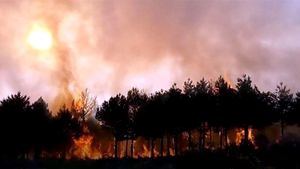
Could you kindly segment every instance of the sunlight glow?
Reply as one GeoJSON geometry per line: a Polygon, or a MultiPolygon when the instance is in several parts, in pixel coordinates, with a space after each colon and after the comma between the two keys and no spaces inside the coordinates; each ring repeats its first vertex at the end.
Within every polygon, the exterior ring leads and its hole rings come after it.
{"type": "Polygon", "coordinates": [[[53,38],[51,32],[44,26],[40,24],[35,24],[31,30],[27,38],[27,42],[33,49],[40,50],[49,50],[53,45],[53,38]]]}

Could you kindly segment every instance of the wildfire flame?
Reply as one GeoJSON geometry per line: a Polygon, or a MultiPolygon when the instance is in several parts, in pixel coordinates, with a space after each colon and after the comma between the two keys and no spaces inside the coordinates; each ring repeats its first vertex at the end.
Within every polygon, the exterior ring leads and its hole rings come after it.
{"type": "MultiPolygon", "coordinates": [[[[245,131],[242,129],[236,129],[236,134],[235,141],[236,145],[237,145],[241,144],[242,140],[243,140],[245,135],[245,131]]],[[[251,143],[254,144],[254,137],[253,130],[254,129],[250,128],[248,130],[248,138],[251,143]]]]}
{"type": "Polygon", "coordinates": [[[74,143],[70,150],[70,155],[72,158],[87,159],[97,159],[102,158],[102,154],[100,151],[100,145],[97,146],[93,145],[94,141],[93,143],[94,138],[93,136],[89,134],[85,134],[78,138],[73,140],[74,143]]]}
{"type": "MultiPolygon", "coordinates": [[[[99,142],[101,141],[95,139],[94,135],[90,132],[87,127],[84,127],[84,133],[81,137],[73,139],[73,144],[69,150],[66,157],[68,160],[73,158],[78,159],[93,159],[110,158],[114,156],[114,143],[110,142],[106,145],[99,142]]],[[[134,141],[133,154],[133,158],[151,158],[151,145],[149,145],[149,140],[143,138],[139,138],[134,141]]],[[[223,144],[226,140],[228,144],[232,142],[236,144],[236,145],[240,145],[245,135],[244,129],[239,128],[233,130],[232,135],[228,135],[223,142],[223,144]]],[[[122,141],[118,143],[119,147],[118,152],[118,158],[130,157],[131,153],[130,151],[131,143],[128,143],[127,151],[127,157],[125,152],[126,146],[126,141],[122,141]]],[[[179,153],[183,151],[189,151],[187,143],[188,138],[186,133],[182,133],[181,138],[179,141],[178,148],[179,153]]],[[[163,146],[163,156],[175,156],[174,140],[170,140],[169,146],[171,146],[167,148],[165,143],[163,146]]],[[[161,152],[161,143],[154,142],[153,153],[153,157],[159,157],[161,152]]],[[[54,157],[61,158],[63,157],[60,152],[54,153],[43,152],[41,157],[54,157]]],[[[251,143],[255,146],[254,137],[254,130],[251,128],[249,128],[248,133],[248,138],[251,143]]],[[[207,141],[205,148],[214,150],[216,147],[210,147],[207,141]]],[[[199,137],[194,137],[193,142],[200,141],[195,139],[199,137]]],[[[219,139],[218,137],[214,137],[215,139],[219,139]]],[[[214,142],[213,138],[211,141],[214,142]]],[[[216,133],[216,135],[220,133],[216,133]]]]}
{"type": "Polygon", "coordinates": [[[145,158],[150,156],[150,152],[148,148],[144,143],[142,146],[142,153],[139,155],[143,158],[145,158]]]}

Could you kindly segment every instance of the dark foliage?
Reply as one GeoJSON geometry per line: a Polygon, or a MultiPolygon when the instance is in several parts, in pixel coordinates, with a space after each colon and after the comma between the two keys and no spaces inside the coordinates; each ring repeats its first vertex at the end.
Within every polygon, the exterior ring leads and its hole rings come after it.
{"type": "Polygon", "coordinates": [[[130,137],[132,140],[138,136],[146,137],[149,141],[150,147],[154,147],[153,140],[160,139],[161,151],[163,148],[163,139],[167,137],[167,152],[171,146],[170,142],[174,143],[175,154],[177,154],[178,135],[183,132],[187,132],[189,136],[189,149],[193,150],[195,145],[192,142],[192,130],[199,130],[199,140],[198,144],[199,150],[204,150],[207,131],[218,131],[220,134],[220,147],[227,146],[227,133],[229,129],[240,128],[244,129],[243,145],[250,145],[248,135],[249,128],[256,129],[260,129],[281,121],[283,132],[284,124],[299,124],[300,98],[299,92],[294,99],[289,89],[281,84],[277,87],[275,93],[269,92],[262,92],[253,84],[249,76],[244,75],[237,79],[236,85],[232,86],[221,76],[213,83],[202,79],[194,84],[189,78],[185,83],[182,90],[174,84],[169,90],[162,90],[148,96],[135,89],[130,90],[127,97],[120,94],[105,101],[96,113],[96,118],[104,125],[113,128],[116,133],[116,137],[125,139],[130,137]]]}
{"type": "MultiPolygon", "coordinates": [[[[251,149],[251,144],[248,137],[248,128],[260,129],[280,121],[283,136],[285,124],[300,125],[300,94],[296,93],[295,98],[286,86],[280,84],[274,93],[260,91],[253,83],[249,76],[245,75],[237,79],[237,84],[233,87],[221,76],[213,83],[204,79],[194,83],[190,79],[185,82],[182,89],[175,84],[167,90],[162,90],[149,95],[135,88],[129,90],[126,96],[119,94],[106,101],[97,109],[95,117],[103,127],[111,128],[115,137],[114,150],[114,156],[118,158],[118,142],[126,140],[126,156],[128,155],[127,150],[128,141],[131,141],[130,153],[133,157],[134,146],[133,142],[138,137],[143,137],[147,139],[151,148],[152,158],[156,140],[160,140],[160,154],[162,157],[164,148],[168,157],[170,153],[170,148],[174,150],[175,155],[179,155],[179,136],[184,132],[188,134],[188,147],[191,153],[197,150],[206,152],[207,139],[212,137],[211,133],[215,131],[220,133],[220,148],[225,149],[229,147],[226,140],[229,129],[240,128],[244,129],[245,136],[241,145],[246,149],[251,149]],[[194,131],[198,132],[198,143],[193,143],[192,137],[194,131]],[[209,138],[206,133],[210,133],[209,138]]],[[[0,103],[0,127],[1,137],[0,142],[1,148],[0,159],[16,159],[41,158],[45,152],[55,154],[55,157],[65,158],[67,152],[72,144],[72,140],[82,135],[84,117],[78,117],[77,113],[63,106],[55,116],[49,111],[47,103],[41,98],[31,104],[29,97],[20,93],[4,98],[0,103]]],[[[263,137],[257,137],[257,141],[261,148],[267,148],[267,144],[263,137]]],[[[80,112],[84,115],[88,112],[80,112]]]]}
{"type": "Polygon", "coordinates": [[[47,105],[45,101],[41,98],[32,104],[30,104],[28,95],[23,95],[19,92],[18,94],[12,95],[1,101],[0,110],[1,117],[0,122],[1,139],[0,140],[1,149],[0,154],[1,159],[28,159],[33,154],[35,159],[40,159],[42,151],[45,151],[59,153],[61,157],[63,157],[66,149],[70,144],[70,140],[80,134],[81,129],[77,119],[73,118],[70,111],[64,107],[59,112],[57,116],[52,117],[47,105]]]}

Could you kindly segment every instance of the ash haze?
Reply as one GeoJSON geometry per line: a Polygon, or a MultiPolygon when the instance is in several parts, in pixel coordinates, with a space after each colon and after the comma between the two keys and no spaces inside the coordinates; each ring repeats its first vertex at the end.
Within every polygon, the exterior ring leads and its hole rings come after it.
{"type": "Polygon", "coordinates": [[[73,97],[79,91],[89,88],[90,92],[98,97],[99,102],[119,92],[125,92],[134,86],[149,92],[170,87],[175,82],[181,85],[188,77],[196,81],[203,77],[213,79],[221,75],[234,82],[236,78],[246,73],[251,76],[260,89],[273,91],[278,83],[282,81],[295,91],[299,89],[300,79],[298,64],[300,60],[300,5],[299,1],[285,0],[280,1],[266,0],[166,0],[159,1],[141,0],[136,1],[72,0],[0,0],[0,7],[0,94],[1,98],[18,91],[29,95],[34,99],[42,95],[51,104],[52,108],[73,97]],[[54,40],[52,48],[48,50],[40,51],[31,48],[25,41],[34,24],[40,24],[49,29],[54,40]]]}

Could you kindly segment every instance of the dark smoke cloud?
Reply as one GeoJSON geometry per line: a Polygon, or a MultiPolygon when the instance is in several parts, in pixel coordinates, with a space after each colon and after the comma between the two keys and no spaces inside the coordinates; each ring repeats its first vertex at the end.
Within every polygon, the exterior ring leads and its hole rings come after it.
{"type": "Polygon", "coordinates": [[[143,88],[149,92],[168,87],[175,82],[180,84],[188,78],[198,80],[203,77],[213,79],[222,74],[234,82],[236,78],[245,73],[253,77],[254,82],[263,90],[273,90],[280,81],[284,82],[295,91],[300,83],[299,70],[296,63],[300,63],[300,18],[297,13],[300,9],[300,3],[292,0],[279,1],[263,0],[227,0],[223,1],[209,0],[174,0],[152,1],[148,0],[140,1],[62,0],[5,0],[0,2],[0,50],[0,93],[1,97],[20,90],[35,97],[43,96],[53,103],[73,97],[74,93],[87,88],[98,97],[99,101],[119,92],[124,92],[133,86],[143,88]],[[57,42],[54,50],[46,54],[41,54],[30,49],[26,43],[26,37],[32,23],[41,19],[51,30],[57,42]]]}

